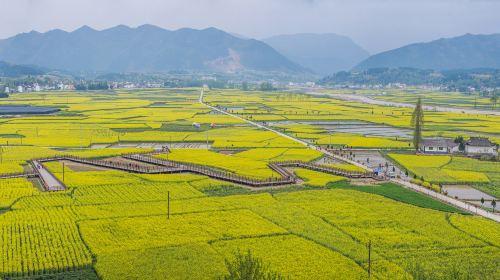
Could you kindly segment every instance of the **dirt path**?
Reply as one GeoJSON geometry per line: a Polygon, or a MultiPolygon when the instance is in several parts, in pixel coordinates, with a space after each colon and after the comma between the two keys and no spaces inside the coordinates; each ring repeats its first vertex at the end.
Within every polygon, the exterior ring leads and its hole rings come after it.
{"type": "MultiPolygon", "coordinates": [[[[335,99],[346,101],[354,102],[371,104],[376,105],[396,107],[405,108],[414,108],[414,104],[394,102],[374,99],[362,95],[344,94],[328,93],[316,92],[307,92],[307,94],[319,96],[329,96],[335,99]]],[[[500,111],[494,111],[473,109],[452,107],[436,106],[424,105],[423,108],[427,111],[445,112],[460,113],[472,114],[479,115],[495,115],[500,116],[500,111]]]]}

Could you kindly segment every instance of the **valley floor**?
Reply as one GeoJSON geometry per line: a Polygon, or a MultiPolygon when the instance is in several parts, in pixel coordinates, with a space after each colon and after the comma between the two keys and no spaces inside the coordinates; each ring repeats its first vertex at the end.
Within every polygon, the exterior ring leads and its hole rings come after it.
{"type": "MultiPolygon", "coordinates": [[[[127,172],[65,161],[43,162],[43,168],[66,187],[62,190],[47,192],[33,179],[20,178],[0,179],[0,277],[12,279],[220,279],[227,274],[226,261],[232,261],[238,252],[250,252],[279,274],[292,279],[367,279],[369,266],[372,279],[500,279],[500,224],[432,198],[437,192],[425,188],[431,195],[425,195],[393,183],[365,179],[358,180],[301,168],[289,168],[300,180],[293,185],[260,189],[250,188],[192,173],[168,174],[146,174],[127,172]]],[[[365,172],[365,158],[398,166],[416,174],[422,173],[434,185],[443,178],[453,183],[460,179],[475,187],[480,186],[497,192],[498,162],[486,162],[460,158],[440,158],[411,155],[408,148],[409,139],[331,133],[315,125],[284,123],[270,126],[269,122],[279,120],[367,120],[404,127],[408,117],[408,109],[399,108],[394,115],[385,113],[386,108],[354,103],[341,104],[326,98],[255,92],[245,93],[233,90],[205,92],[206,96],[200,100],[199,89],[119,91],[115,93],[54,92],[42,97],[35,93],[8,97],[11,103],[54,106],[64,104],[63,112],[48,116],[21,116],[2,118],[0,129],[0,175],[34,171],[27,164],[31,159],[69,156],[90,159],[106,159],[123,164],[131,164],[120,156],[171,148],[171,153],[155,155],[158,159],[206,166],[219,172],[261,180],[281,176],[268,163],[300,160],[352,172],[365,172]],[[355,148],[384,151],[378,157],[358,158],[340,147],[350,144],[355,148]]],[[[492,132],[496,129],[496,117],[471,116],[470,127],[450,113],[429,113],[430,121],[436,129],[452,134],[471,130],[492,132]],[[455,127],[457,131],[445,131],[443,127],[455,127]]]]}

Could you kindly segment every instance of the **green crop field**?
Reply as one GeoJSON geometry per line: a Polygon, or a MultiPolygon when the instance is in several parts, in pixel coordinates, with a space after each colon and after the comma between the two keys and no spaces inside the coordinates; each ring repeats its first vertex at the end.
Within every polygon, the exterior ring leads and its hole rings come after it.
{"type": "MultiPolygon", "coordinates": [[[[444,279],[454,273],[465,279],[500,279],[500,226],[497,222],[478,216],[395,184],[367,179],[353,179],[301,168],[287,168],[301,180],[294,184],[259,189],[192,173],[146,174],[128,172],[66,161],[50,161],[42,165],[67,188],[60,191],[43,191],[39,180],[34,178],[0,179],[0,277],[8,279],[221,279],[228,273],[226,261],[232,261],[238,252],[250,252],[287,279],[368,279],[369,266],[372,279],[419,279],[418,271],[444,279]]],[[[343,162],[322,163],[323,153],[271,131],[255,127],[240,119],[218,113],[198,102],[200,89],[182,89],[117,90],[111,93],[62,91],[18,94],[0,100],[0,104],[27,104],[59,107],[62,111],[53,115],[5,116],[0,121],[0,175],[34,171],[27,163],[32,159],[67,155],[132,164],[120,155],[152,152],[155,148],[168,146],[172,152],[155,154],[154,158],[206,166],[210,169],[263,180],[282,176],[268,166],[271,162],[288,161],[315,162],[348,171],[364,171],[354,163],[343,162]]],[[[207,91],[204,100],[246,119],[269,123],[274,129],[323,145],[346,145],[381,149],[398,148],[407,154],[390,151],[387,156],[428,182],[472,184],[498,195],[499,163],[449,156],[419,156],[408,154],[410,139],[339,132],[328,133],[317,121],[351,121],[374,122],[396,128],[408,129],[411,111],[403,108],[391,108],[288,93],[243,92],[236,90],[207,91]]],[[[431,135],[493,135],[490,139],[498,139],[499,117],[429,112],[428,122],[438,130],[425,132],[431,135]],[[466,117],[473,120],[469,123],[458,120],[466,117]]]]}

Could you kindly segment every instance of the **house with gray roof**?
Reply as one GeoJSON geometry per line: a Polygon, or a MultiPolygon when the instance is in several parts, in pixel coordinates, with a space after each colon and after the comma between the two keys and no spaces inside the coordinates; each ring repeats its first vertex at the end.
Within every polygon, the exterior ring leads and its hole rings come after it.
{"type": "Polygon", "coordinates": [[[422,140],[419,148],[421,152],[429,154],[449,154],[459,152],[459,144],[454,142],[455,141],[451,139],[441,138],[428,138],[422,140]]]}
{"type": "Polygon", "coordinates": [[[483,137],[471,137],[465,144],[465,151],[466,155],[476,157],[486,156],[493,157],[497,157],[498,155],[498,149],[497,144],[496,144],[492,142],[487,138],[483,137]]]}

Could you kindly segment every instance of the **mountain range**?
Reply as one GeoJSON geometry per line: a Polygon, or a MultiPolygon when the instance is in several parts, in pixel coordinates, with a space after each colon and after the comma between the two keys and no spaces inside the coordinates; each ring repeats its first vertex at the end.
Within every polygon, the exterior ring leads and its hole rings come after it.
{"type": "Polygon", "coordinates": [[[257,40],[239,38],[215,28],[210,28],[199,30],[185,28],[173,31],[167,30],[151,25],[144,25],[134,28],[120,25],[115,27],[100,31],[84,26],[72,32],[68,32],[56,29],[45,33],[40,33],[35,31],[20,34],[0,41],[0,60],[18,64],[32,64],[53,69],[73,71],[110,72],[161,72],[174,70],[233,72],[247,70],[298,73],[309,72],[305,68],[291,61],[266,44],[257,40]]]}
{"type": "Polygon", "coordinates": [[[348,37],[335,34],[320,34],[302,33],[304,34],[284,35],[279,35],[262,40],[294,62],[310,69],[319,74],[326,75],[340,71],[349,70],[360,62],[369,57],[369,53],[348,37]]]}
{"type": "Polygon", "coordinates": [[[368,52],[347,37],[334,34],[302,34],[274,36],[261,41],[230,33],[214,28],[200,30],[185,28],[173,31],[150,25],[144,25],[134,28],[121,25],[99,31],[86,26],[70,32],[57,29],[42,33],[34,31],[20,34],[0,41],[0,61],[9,62],[0,64],[0,76],[35,75],[44,69],[76,73],[159,73],[173,71],[236,73],[248,71],[302,75],[309,77],[311,73],[327,76],[339,71],[349,70],[358,71],[381,68],[407,68],[437,70],[470,69],[483,68],[500,69],[500,34],[484,35],[467,34],[459,37],[441,39],[430,42],[413,44],[369,56],[368,52]]]}
{"type": "Polygon", "coordinates": [[[359,64],[353,69],[357,71],[376,68],[391,68],[406,67],[422,69],[444,70],[486,68],[500,69],[500,34],[484,35],[477,35],[467,34],[459,37],[441,39],[430,42],[413,44],[374,55],[368,58],[359,64]]]}

